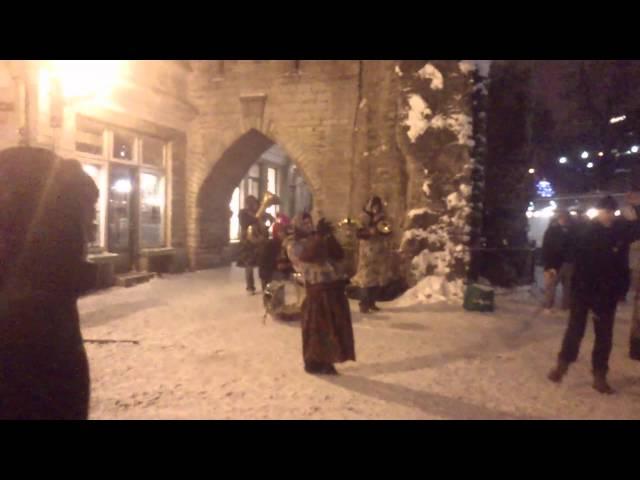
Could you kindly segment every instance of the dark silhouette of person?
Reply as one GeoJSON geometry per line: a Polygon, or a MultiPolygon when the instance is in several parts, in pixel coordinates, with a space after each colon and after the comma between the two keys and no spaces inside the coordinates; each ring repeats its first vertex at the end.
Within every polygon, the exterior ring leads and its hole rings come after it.
{"type": "Polygon", "coordinates": [[[79,162],[59,158],[51,151],[39,148],[16,147],[0,151],[0,419],[88,419],[90,388],[89,365],[81,334],[77,306],[77,298],[95,286],[95,266],[85,261],[87,245],[94,235],[95,204],[99,193],[92,179],[84,173],[79,162]]]}
{"type": "Polygon", "coordinates": [[[630,243],[640,239],[640,193],[634,192],[627,195],[627,203],[634,208],[634,219],[617,218],[614,213],[618,208],[617,201],[610,196],[602,198],[598,204],[598,214],[590,224],[584,224],[575,237],[575,271],[572,283],[571,304],[568,324],[563,339],[556,366],[549,372],[548,377],[552,382],[560,382],[567,373],[570,365],[577,360],[582,340],[584,336],[589,312],[593,312],[595,338],[592,356],[593,388],[600,393],[610,394],[615,392],[606,379],[609,368],[609,360],[613,344],[613,333],[617,304],[627,287],[624,269],[628,267],[628,248],[630,243]]]}

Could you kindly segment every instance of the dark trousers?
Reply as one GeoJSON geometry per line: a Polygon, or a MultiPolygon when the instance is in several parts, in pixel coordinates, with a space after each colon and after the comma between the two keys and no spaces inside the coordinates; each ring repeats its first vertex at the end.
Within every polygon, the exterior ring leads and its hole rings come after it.
{"type": "Polygon", "coordinates": [[[562,342],[562,347],[558,357],[562,361],[569,363],[575,362],[578,357],[581,342],[585,332],[588,314],[591,309],[594,315],[594,321],[595,341],[592,353],[592,363],[593,371],[607,373],[609,366],[609,359],[612,348],[613,329],[617,303],[617,297],[611,300],[595,302],[589,299],[577,297],[572,299],[571,304],[569,323],[562,342]]]}
{"type": "Polygon", "coordinates": [[[254,269],[254,267],[247,267],[249,266],[245,267],[245,271],[246,289],[249,291],[255,291],[254,269]]]}
{"type": "Polygon", "coordinates": [[[361,289],[360,306],[369,308],[375,305],[377,298],[379,289],[378,285],[374,287],[364,288],[361,289]]]}

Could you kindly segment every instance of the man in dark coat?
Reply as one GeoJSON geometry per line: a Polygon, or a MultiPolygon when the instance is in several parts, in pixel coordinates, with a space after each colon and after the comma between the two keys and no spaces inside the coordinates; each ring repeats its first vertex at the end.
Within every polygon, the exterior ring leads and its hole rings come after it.
{"type": "Polygon", "coordinates": [[[574,264],[573,251],[574,247],[573,236],[573,230],[568,211],[560,211],[557,220],[550,225],[544,235],[542,247],[542,257],[544,270],[545,296],[543,306],[547,312],[554,307],[555,293],[558,283],[562,283],[562,310],[569,310],[570,302],[571,280],[573,274],[574,264]]]}
{"type": "Polygon", "coordinates": [[[584,335],[588,314],[591,310],[594,315],[595,342],[592,354],[592,364],[594,380],[593,386],[598,392],[609,394],[615,392],[606,381],[612,344],[613,328],[617,304],[622,291],[626,288],[623,267],[624,263],[622,258],[630,243],[640,238],[640,222],[639,218],[640,193],[631,193],[626,201],[635,208],[634,221],[616,217],[614,212],[618,209],[617,202],[610,196],[603,198],[598,205],[599,212],[594,221],[587,224],[576,234],[575,266],[569,323],[564,336],[556,367],[549,373],[548,378],[555,382],[559,382],[567,372],[570,364],[577,360],[581,341],[584,335]]]}
{"type": "Polygon", "coordinates": [[[268,222],[272,224],[274,220],[271,215],[264,213],[259,220],[257,216],[260,206],[257,198],[252,195],[248,195],[245,200],[245,208],[241,209],[239,213],[240,234],[240,252],[237,264],[240,267],[244,267],[245,271],[246,290],[251,295],[255,294],[254,270],[259,264],[263,249],[268,238],[268,232],[265,225],[268,222]],[[249,238],[249,227],[253,227],[256,232],[267,232],[267,238],[262,242],[256,242],[249,238]]]}
{"type": "Polygon", "coordinates": [[[93,181],[83,172],[79,162],[57,158],[50,150],[18,146],[0,152],[0,419],[88,419],[90,391],[89,368],[79,324],[77,298],[95,285],[96,273],[93,265],[85,262],[86,247],[95,232],[93,224],[98,191],[93,181]]]}

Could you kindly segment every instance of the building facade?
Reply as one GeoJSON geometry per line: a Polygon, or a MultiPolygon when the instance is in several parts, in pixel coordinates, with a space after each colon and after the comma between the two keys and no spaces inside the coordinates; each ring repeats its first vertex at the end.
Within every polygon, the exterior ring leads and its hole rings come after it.
{"type": "MultiPolygon", "coordinates": [[[[460,166],[471,162],[468,145],[456,135],[435,137],[424,159],[413,146],[415,134],[409,135],[411,107],[407,94],[409,77],[429,83],[419,72],[403,76],[401,69],[426,65],[422,62],[321,60],[199,60],[195,61],[0,61],[0,149],[20,144],[50,148],[63,157],[78,159],[101,190],[96,217],[99,238],[91,248],[91,259],[113,266],[115,273],[150,270],[165,271],[205,268],[230,263],[230,246],[238,235],[236,215],[248,193],[260,197],[268,190],[282,198],[281,205],[272,209],[290,215],[306,210],[335,222],[358,214],[372,193],[384,198],[399,246],[410,210],[423,207],[426,170],[433,176],[450,156],[455,159],[456,187],[463,182],[460,166]]],[[[444,94],[441,79],[431,85],[431,110],[421,112],[423,123],[433,119],[433,129],[449,125],[445,112],[456,111],[455,121],[471,112],[471,83],[466,77],[469,68],[456,61],[434,61],[430,71],[444,71],[444,94]],[[440,107],[446,122],[436,125],[440,107]]],[[[450,196],[452,192],[440,188],[436,190],[450,196]]],[[[438,202],[446,209],[446,198],[438,202]]]]}

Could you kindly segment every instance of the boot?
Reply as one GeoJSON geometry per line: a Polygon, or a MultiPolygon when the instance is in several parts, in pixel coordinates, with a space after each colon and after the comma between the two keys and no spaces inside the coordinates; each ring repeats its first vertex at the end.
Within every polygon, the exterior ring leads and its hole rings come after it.
{"type": "Polygon", "coordinates": [[[550,371],[547,377],[551,381],[559,384],[568,371],[569,367],[569,363],[565,362],[559,359],[556,367],[550,371]]]}
{"type": "Polygon", "coordinates": [[[359,307],[360,313],[366,314],[371,312],[371,311],[368,304],[363,302],[359,302],[359,307]]]}
{"type": "Polygon", "coordinates": [[[369,292],[369,306],[370,310],[376,312],[380,311],[380,308],[376,305],[376,301],[378,297],[379,287],[372,287],[369,292]]]}
{"type": "Polygon", "coordinates": [[[616,392],[608,383],[606,379],[606,372],[600,371],[594,371],[593,374],[594,380],[593,384],[593,388],[600,393],[605,394],[612,394],[616,392]]]}
{"type": "Polygon", "coordinates": [[[325,364],[322,369],[322,373],[329,375],[338,375],[338,373],[333,364],[325,364]]]}
{"type": "Polygon", "coordinates": [[[323,365],[317,362],[309,361],[310,362],[305,362],[304,368],[305,372],[312,374],[316,374],[323,373],[323,365]]]}

